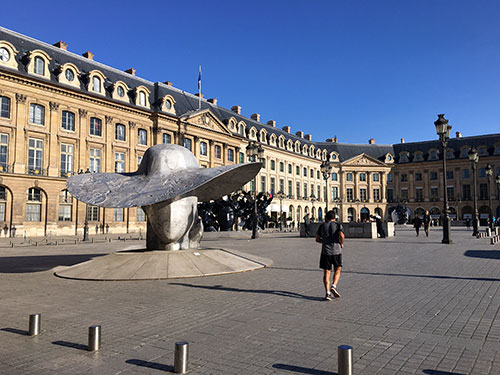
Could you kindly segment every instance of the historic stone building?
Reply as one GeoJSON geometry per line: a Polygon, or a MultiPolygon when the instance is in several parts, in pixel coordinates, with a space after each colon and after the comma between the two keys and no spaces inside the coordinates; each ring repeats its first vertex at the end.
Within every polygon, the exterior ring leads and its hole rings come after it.
{"type": "MultiPolygon", "coordinates": [[[[342,220],[361,220],[376,212],[386,218],[393,201],[405,201],[411,209],[439,207],[439,183],[431,179],[430,171],[439,171],[439,151],[435,160],[433,150],[438,150],[437,141],[378,146],[372,138],[364,145],[342,144],[335,138],[322,142],[314,142],[311,136],[300,131],[292,134],[289,126],[277,127],[275,121],[262,122],[257,112],[248,118],[241,114],[241,107],[236,105],[229,110],[218,106],[216,99],[204,99],[176,88],[169,82],[151,82],[138,77],[132,68],[124,72],[94,61],[92,52],[86,52],[81,56],[68,51],[63,41],[50,45],[0,27],[0,227],[16,227],[16,236],[77,234],[81,232],[85,218],[89,220],[91,228],[108,227],[112,234],[145,230],[145,216],[141,209],[105,209],[86,205],[73,199],[65,190],[66,180],[73,173],[96,172],[135,172],[146,148],[159,143],[173,143],[183,145],[192,151],[203,168],[248,161],[245,151],[249,142],[257,142],[264,150],[262,171],[243,189],[285,194],[281,201],[276,198],[271,206],[271,214],[276,217],[281,209],[288,223],[298,223],[306,213],[321,220],[326,207],[337,210],[342,220]],[[333,172],[325,180],[321,171],[321,164],[328,160],[333,172]],[[400,181],[405,172],[408,180],[400,181]]],[[[462,173],[455,172],[466,167],[467,162],[460,154],[460,147],[476,145],[487,147],[481,156],[480,167],[488,160],[498,168],[500,164],[500,135],[460,138],[457,150],[451,141],[455,159],[450,163],[454,173],[455,196],[462,198],[456,212],[462,215],[470,205],[462,191],[462,173]],[[467,139],[474,139],[476,143],[466,143],[467,139]]]]}

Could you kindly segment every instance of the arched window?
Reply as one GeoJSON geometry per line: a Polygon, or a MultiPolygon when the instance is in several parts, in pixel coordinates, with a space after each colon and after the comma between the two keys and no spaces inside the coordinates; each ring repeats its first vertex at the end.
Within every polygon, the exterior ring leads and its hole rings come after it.
{"type": "Polygon", "coordinates": [[[90,135],[98,136],[102,136],[102,120],[99,120],[101,119],[95,117],[91,117],[90,120],[90,135]]]}
{"type": "Polygon", "coordinates": [[[208,154],[208,146],[206,142],[202,141],[201,143],[200,141],[200,155],[203,156],[207,156],[208,154]]]}
{"type": "Polygon", "coordinates": [[[166,133],[164,133],[162,137],[163,144],[169,144],[173,143],[171,141],[171,135],[166,133]]]}
{"type": "Polygon", "coordinates": [[[142,91],[140,91],[139,94],[139,105],[144,106],[146,106],[146,94],[142,91]]]}
{"type": "Polygon", "coordinates": [[[41,221],[41,212],[42,194],[40,189],[36,188],[29,188],[28,191],[27,201],[26,208],[26,221],[33,222],[37,222],[41,221]]]}
{"type": "Polygon", "coordinates": [[[44,106],[37,104],[34,103],[30,104],[30,122],[36,124],[40,125],[44,125],[44,117],[45,111],[44,106]]]}
{"type": "Polygon", "coordinates": [[[146,221],[146,217],[145,213],[141,207],[137,207],[136,216],[136,221],[138,222],[142,222],[146,221]]]}
{"type": "Polygon", "coordinates": [[[138,132],[138,143],[141,145],[147,145],[147,131],[144,129],[139,129],[138,132]]]}
{"type": "Polygon", "coordinates": [[[67,111],[62,111],[62,129],[70,131],[74,131],[75,129],[75,117],[74,113],[67,111]]]}
{"type": "Polygon", "coordinates": [[[92,79],[92,91],[101,93],[101,79],[97,76],[94,75],[92,79]]]}
{"type": "Polygon", "coordinates": [[[214,150],[215,158],[217,159],[221,159],[222,155],[221,151],[221,147],[220,145],[216,145],[214,146],[214,150]]]}
{"type": "Polygon", "coordinates": [[[45,74],[45,62],[42,57],[36,56],[34,59],[34,73],[37,74],[44,76],[45,74]]]}
{"type": "Polygon", "coordinates": [[[125,125],[118,123],[117,123],[115,127],[115,139],[121,141],[125,141],[126,139],[126,129],[125,125]]]}
{"type": "Polygon", "coordinates": [[[6,188],[2,186],[0,186],[0,222],[1,222],[5,221],[6,217],[6,204],[7,199],[6,188]]]}

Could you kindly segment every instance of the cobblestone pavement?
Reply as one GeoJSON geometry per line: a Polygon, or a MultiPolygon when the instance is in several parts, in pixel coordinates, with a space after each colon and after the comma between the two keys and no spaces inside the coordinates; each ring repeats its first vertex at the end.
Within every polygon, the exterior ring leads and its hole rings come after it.
{"type": "Polygon", "coordinates": [[[500,245],[490,245],[487,239],[475,239],[465,230],[452,228],[453,245],[441,245],[441,231],[433,229],[429,237],[418,237],[409,229],[399,229],[395,238],[374,240],[347,239],[344,251],[344,265],[339,289],[342,297],[331,302],[323,301],[322,272],[318,269],[319,247],[313,239],[299,238],[296,233],[268,234],[257,240],[248,240],[250,233],[233,234],[229,237],[206,236],[203,246],[219,246],[270,258],[275,262],[272,267],[256,271],[230,275],[185,279],[130,282],[101,282],[68,280],[54,277],[52,267],[69,265],[120,249],[144,245],[144,241],[138,241],[50,246],[17,246],[10,249],[8,239],[2,239],[0,245],[0,374],[163,374],[172,372],[174,342],[184,339],[190,343],[190,374],[337,374],[337,345],[353,345],[354,374],[423,374],[446,375],[473,374],[500,374],[500,245]],[[86,351],[88,326],[102,324],[102,350],[95,353],[86,351]],[[28,314],[42,313],[42,334],[36,337],[27,336],[28,314]]]}

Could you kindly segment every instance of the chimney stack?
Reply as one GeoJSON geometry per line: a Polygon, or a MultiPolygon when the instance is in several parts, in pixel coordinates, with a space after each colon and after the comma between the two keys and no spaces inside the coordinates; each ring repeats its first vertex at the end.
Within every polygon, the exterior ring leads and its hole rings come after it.
{"type": "Polygon", "coordinates": [[[296,137],[297,136],[301,138],[303,138],[304,134],[303,131],[297,131],[296,133],[296,137]]]}
{"type": "Polygon", "coordinates": [[[333,144],[334,143],[337,143],[338,141],[337,135],[336,137],[335,135],[332,139],[333,144]]]}
{"type": "Polygon", "coordinates": [[[58,42],[52,45],[54,45],[54,46],[64,50],[67,50],[67,45],[68,47],[67,43],[63,42],[64,41],[60,41],[58,42]]]}
{"type": "Polygon", "coordinates": [[[288,133],[290,133],[291,130],[290,126],[284,126],[283,128],[282,126],[282,130],[288,133]]]}
{"type": "Polygon", "coordinates": [[[260,114],[256,113],[255,113],[251,115],[251,119],[256,121],[259,122],[260,122],[260,114]]]}
{"type": "Polygon", "coordinates": [[[125,72],[130,74],[134,76],[135,76],[135,74],[136,70],[134,68],[130,68],[126,70],[125,71],[125,72]]]}
{"type": "Polygon", "coordinates": [[[269,120],[267,123],[267,125],[269,125],[273,127],[276,127],[276,121],[272,120],[269,120]]]}
{"type": "Polygon", "coordinates": [[[312,137],[311,134],[307,134],[303,136],[305,137],[304,138],[309,141],[312,141],[312,137]]]}
{"type": "Polygon", "coordinates": [[[241,106],[236,105],[231,107],[231,111],[240,115],[241,115],[241,106]]]}
{"type": "Polygon", "coordinates": [[[405,139],[403,138],[401,138],[401,142],[402,144],[405,143],[405,139]]]}
{"type": "Polygon", "coordinates": [[[84,53],[83,52],[82,56],[91,60],[94,60],[94,54],[89,51],[88,51],[84,53]]]}
{"type": "Polygon", "coordinates": [[[172,86],[174,84],[170,81],[166,81],[163,83],[169,86],[172,86]]]}
{"type": "Polygon", "coordinates": [[[461,132],[457,131],[456,134],[456,138],[461,138],[462,136],[461,132]]]}
{"type": "Polygon", "coordinates": [[[375,140],[376,139],[373,138],[369,139],[369,144],[375,144],[375,140]]]}
{"type": "Polygon", "coordinates": [[[203,98],[203,94],[201,93],[196,93],[194,94],[196,97],[200,97],[203,98]]]}
{"type": "Polygon", "coordinates": [[[209,97],[208,102],[213,104],[216,105],[217,105],[217,99],[215,98],[210,98],[209,97]]]}

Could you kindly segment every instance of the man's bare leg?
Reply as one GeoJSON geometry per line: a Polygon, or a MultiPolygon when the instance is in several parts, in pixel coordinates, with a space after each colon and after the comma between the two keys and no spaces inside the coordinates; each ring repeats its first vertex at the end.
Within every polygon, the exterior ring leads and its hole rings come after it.
{"type": "Polygon", "coordinates": [[[327,294],[330,290],[330,277],[331,271],[329,270],[324,270],[323,282],[325,287],[326,292],[327,294]]]}

